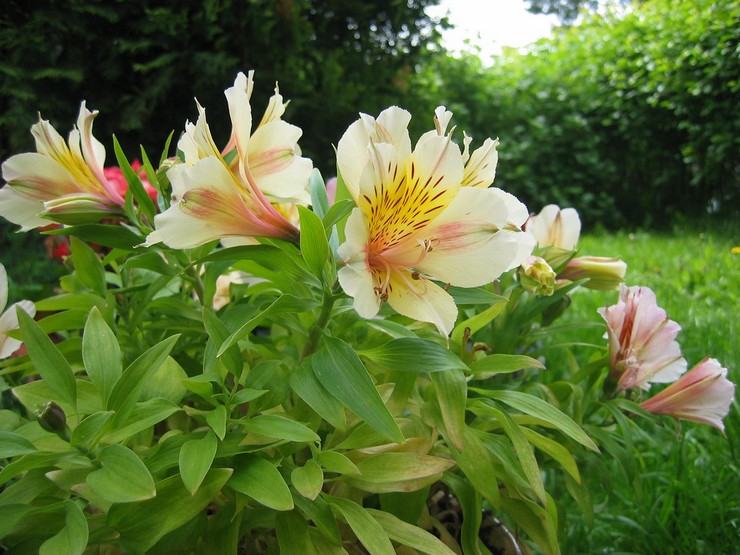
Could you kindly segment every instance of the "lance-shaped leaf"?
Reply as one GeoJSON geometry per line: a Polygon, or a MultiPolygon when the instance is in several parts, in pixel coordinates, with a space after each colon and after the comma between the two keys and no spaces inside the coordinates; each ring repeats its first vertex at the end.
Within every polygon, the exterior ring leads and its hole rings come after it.
{"type": "Polygon", "coordinates": [[[371,555],[395,555],[395,551],[387,534],[379,523],[361,506],[354,502],[347,499],[325,495],[324,498],[334,511],[340,515],[347,523],[363,545],[371,555]]]}
{"type": "Polygon", "coordinates": [[[0,431],[0,459],[15,457],[21,455],[32,453],[37,451],[36,447],[26,438],[16,433],[5,431],[0,431]]]}
{"type": "Polygon", "coordinates": [[[467,396],[467,382],[462,368],[455,367],[445,372],[434,373],[430,375],[436,396],[440,416],[448,437],[459,451],[463,448],[463,433],[465,422],[465,407],[467,396]]]}
{"type": "Polygon", "coordinates": [[[82,340],[82,355],[86,371],[98,391],[103,402],[106,402],[116,382],[122,373],[121,350],[115,334],[108,325],[97,307],[92,307],[86,323],[82,340]]]}
{"type": "Polygon", "coordinates": [[[288,512],[281,512],[276,515],[275,524],[275,531],[279,542],[281,555],[318,555],[310,538],[307,524],[305,518],[296,511],[290,511],[288,512]]]}
{"type": "Polygon", "coordinates": [[[457,324],[451,334],[451,340],[455,343],[460,344],[466,329],[469,329],[471,335],[478,331],[493,320],[503,311],[506,306],[507,299],[502,297],[493,304],[487,309],[479,313],[472,317],[457,324]]]}
{"type": "Polygon", "coordinates": [[[323,269],[327,262],[330,251],[323,223],[319,217],[311,211],[303,206],[298,207],[300,219],[300,244],[301,252],[307,265],[312,272],[321,280],[323,273],[323,269]]]}
{"type": "Polygon", "coordinates": [[[325,336],[322,347],[313,355],[312,364],[314,372],[319,380],[330,393],[361,418],[376,431],[393,442],[402,443],[404,438],[397,424],[382,400],[367,370],[353,349],[341,340],[325,336]]]}
{"type": "MultiPolygon", "coordinates": [[[[529,368],[543,369],[544,365],[539,361],[533,358],[524,355],[502,354],[492,354],[477,360],[469,367],[474,374],[481,374],[492,375],[497,374],[510,373],[529,368]]],[[[476,376],[477,380],[484,378],[476,376]]]]}
{"type": "Polygon", "coordinates": [[[295,442],[316,442],[320,441],[320,437],[312,430],[306,426],[287,417],[277,414],[268,414],[266,415],[259,415],[241,422],[242,426],[246,431],[260,434],[269,437],[295,442]]]}
{"type": "Polygon", "coordinates": [[[447,348],[437,343],[419,338],[404,337],[394,339],[374,348],[358,352],[363,357],[369,359],[383,368],[406,372],[421,373],[441,372],[456,368],[466,369],[465,364],[447,348]]]}
{"type": "Polygon", "coordinates": [[[248,456],[242,458],[228,484],[234,490],[245,494],[264,506],[280,511],[291,510],[294,506],[292,496],[286,483],[277,468],[265,459],[254,456],[248,456]]]}
{"type": "Polygon", "coordinates": [[[112,503],[126,503],[148,499],[157,495],[153,479],[147,468],[138,456],[129,449],[121,445],[114,445],[106,446],[101,452],[99,458],[102,468],[89,474],[86,481],[95,494],[112,503]]]}
{"type": "Polygon", "coordinates": [[[82,511],[77,504],[71,501],[65,501],[64,506],[66,514],[64,528],[59,532],[44,542],[39,549],[39,555],[78,555],[82,554],[87,546],[89,534],[87,519],[82,511]]]}
{"type": "Polygon", "coordinates": [[[88,288],[101,297],[105,297],[107,288],[105,277],[105,272],[102,263],[93,249],[81,240],[76,237],[72,236],[70,240],[72,260],[75,268],[75,273],[81,282],[88,288]]]}
{"type": "Polygon", "coordinates": [[[114,504],[108,512],[108,525],[120,532],[120,540],[125,549],[137,554],[143,554],[158,542],[163,536],[185,524],[203,511],[213,500],[230,477],[232,471],[226,467],[210,471],[195,494],[191,494],[184,485],[179,475],[172,476],[158,483],[156,497],[139,503],[114,504]]]}
{"type": "Polygon", "coordinates": [[[116,412],[115,425],[121,424],[131,412],[135,406],[148,375],[154,372],[164,363],[179,337],[179,334],[162,341],[149,349],[131,363],[116,382],[109,396],[107,408],[116,412]]]}
{"type": "Polygon", "coordinates": [[[344,479],[352,485],[367,492],[378,493],[405,491],[416,491],[440,479],[444,471],[454,466],[455,462],[451,460],[433,456],[404,452],[389,452],[370,457],[357,463],[357,467],[361,474],[357,476],[348,476],[344,479]]]}
{"type": "Polygon", "coordinates": [[[218,445],[218,441],[213,433],[209,432],[203,438],[190,440],[183,444],[180,450],[178,463],[182,480],[185,486],[192,495],[195,495],[210,469],[214,459],[218,445]]]}
{"type": "Polygon", "coordinates": [[[516,391],[500,390],[477,390],[476,391],[496,400],[500,401],[524,413],[550,422],[559,430],[579,443],[592,450],[599,452],[598,448],[591,438],[568,416],[546,401],[532,395],[516,391]]]}
{"type": "Polygon", "coordinates": [[[380,524],[391,540],[396,541],[424,553],[431,555],[453,555],[456,553],[436,537],[427,531],[406,522],[389,513],[374,509],[365,509],[369,514],[380,524]]]}
{"type": "Polygon", "coordinates": [[[339,430],[346,430],[347,424],[345,410],[340,401],[326,390],[313,372],[311,363],[312,357],[304,360],[300,366],[290,373],[289,380],[290,386],[300,398],[304,401],[325,420],[335,428],[339,430]]]}
{"type": "Polygon", "coordinates": [[[24,341],[30,357],[37,372],[62,401],[74,408],[77,403],[77,388],[74,373],[66,359],[34,320],[23,310],[17,310],[18,318],[24,341]]]}

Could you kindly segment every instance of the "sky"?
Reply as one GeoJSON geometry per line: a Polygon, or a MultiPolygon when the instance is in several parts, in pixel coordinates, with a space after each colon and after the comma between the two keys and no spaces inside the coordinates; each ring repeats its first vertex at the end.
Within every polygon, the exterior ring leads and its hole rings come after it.
{"type": "Polygon", "coordinates": [[[543,37],[550,35],[551,27],[557,23],[557,17],[544,15],[536,15],[526,12],[524,0],[442,0],[441,4],[428,10],[429,14],[436,17],[444,16],[449,10],[449,20],[456,28],[443,32],[444,44],[449,50],[456,51],[466,49],[465,40],[470,39],[473,44],[480,46],[482,59],[487,60],[492,55],[500,53],[503,46],[520,47],[525,46],[543,37]]]}

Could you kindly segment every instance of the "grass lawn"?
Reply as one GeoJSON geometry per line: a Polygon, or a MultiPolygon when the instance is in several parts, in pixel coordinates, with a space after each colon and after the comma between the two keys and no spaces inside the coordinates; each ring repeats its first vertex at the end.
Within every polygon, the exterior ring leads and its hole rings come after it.
{"type": "MultiPolygon", "coordinates": [[[[637,471],[630,475],[617,460],[602,460],[599,466],[586,465],[582,470],[596,507],[592,526],[565,492],[558,499],[563,503],[563,553],[718,554],[740,554],[740,417],[736,400],[725,421],[727,436],[708,426],[683,422],[679,426],[666,416],[658,426],[647,426],[645,436],[635,438],[634,460],[637,471]]],[[[678,339],[690,368],[708,355],[717,359],[729,370],[729,379],[737,384],[740,380],[737,334],[740,281],[740,253],[732,254],[732,248],[740,244],[737,233],[688,231],[670,234],[626,233],[583,236],[579,245],[580,255],[620,256],[628,263],[627,284],[648,286],[655,291],[659,305],[683,328],[678,339]]],[[[617,293],[581,290],[574,295],[572,306],[561,322],[602,322],[595,309],[616,302],[617,293]]],[[[604,326],[573,332],[572,340],[603,344],[604,326]]],[[[589,348],[576,348],[578,357],[588,357],[589,348]]]]}

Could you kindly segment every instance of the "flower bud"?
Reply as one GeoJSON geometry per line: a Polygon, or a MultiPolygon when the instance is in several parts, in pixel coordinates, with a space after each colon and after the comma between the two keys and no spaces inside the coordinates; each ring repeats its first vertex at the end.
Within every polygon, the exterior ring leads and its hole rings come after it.
{"type": "Polygon", "coordinates": [[[39,404],[35,414],[39,424],[46,431],[57,434],[65,440],[69,436],[66,424],[66,416],[62,408],[53,401],[43,403],[39,404]]]}
{"type": "Polygon", "coordinates": [[[584,284],[585,287],[597,290],[608,290],[617,289],[624,280],[626,269],[626,263],[620,259],[614,258],[586,256],[570,260],[558,277],[565,280],[575,281],[587,278],[589,281],[584,284]]]}
{"type": "Polygon", "coordinates": [[[537,256],[529,256],[521,265],[518,272],[521,283],[525,290],[536,294],[548,296],[553,295],[556,274],[546,260],[537,256]]]}
{"type": "Polygon", "coordinates": [[[44,205],[45,211],[40,215],[44,218],[50,219],[60,223],[71,225],[83,224],[99,222],[103,218],[120,214],[120,207],[112,203],[104,197],[92,194],[81,193],[68,195],[46,201],[44,205]]]}

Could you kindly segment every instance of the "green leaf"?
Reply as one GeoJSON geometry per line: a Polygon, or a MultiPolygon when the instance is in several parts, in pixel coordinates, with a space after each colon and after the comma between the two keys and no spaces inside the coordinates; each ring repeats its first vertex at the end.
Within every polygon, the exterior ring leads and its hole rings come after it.
{"type": "MultiPolygon", "coordinates": [[[[493,375],[496,374],[511,373],[528,368],[533,368],[544,369],[545,367],[541,362],[533,358],[524,355],[502,354],[492,354],[475,361],[470,367],[472,372],[476,374],[480,373],[493,375]]],[[[476,379],[484,379],[482,378],[476,377],[476,379]]]]}
{"type": "Polygon", "coordinates": [[[157,484],[157,497],[138,503],[124,504],[115,504],[109,509],[107,525],[119,531],[121,544],[128,550],[137,554],[143,554],[158,542],[163,536],[185,524],[198,515],[212,502],[231,475],[231,468],[211,469],[198,490],[193,496],[185,487],[179,475],[172,476],[157,484]]]}
{"type": "Polygon", "coordinates": [[[139,398],[140,393],[148,377],[164,363],[179,337],[179,334],[164,340],[146,351],[130,364],[115,383],[108,400],[107,408],[116,412],[114,425],[118,426],[130,414],[139,398]]]}
{"type": "Polygon", "coordinates": [[[81,282],[88,288],[101,297],[106,297],[107,285],[105,279],[105,271],[101,262],[96,252],[88,245],[73,235],[70,239],[72,261],[75,268],[75,273],[81,282]]]}
{"type": "Polygon", "coordinates": [[[404,441],[403,435],[394,419],[383,402],[368,372],[353,349],[341,340],[325,336],[322,347],[313,355],[312,364],[314,372],[319,380],[329,392],[379,433],[394,442],[400,443],[404,441]]]}
{"type": "Polygon", "coordinates": [[[227,421],[228,417],[226,408],[222,405],[219,405],[206,415],[206,421],[211,428],[215,433],[219,439],[223,440],[226,434],[227,421]]]}
{"type": "Polygon", "coordinates": [[[147,193],[139,177],[132,169],[114,134],[113,136],[113,143],[115,155],[119,166],[122,171],[128,185],[128,189],[146,215],[149,223],[153,223],[156,209],[152,200],[147,193]]]}
{"type": "Polygon", "coordinates": [[[241,459],[228,484],[234,490],[245,494],[264,506],[280,511],[292,510],[294,506],[291,493],[282,476],[275,466],[266,460],[255,456],[246,456],[241,459]]]}
{"type": "Polygon", "coordinates": [[[180,450],[178,463],[182,480],[185,486],[192,495],[195,495],[210,469],[214,459],[218,445],[218,441],[213,433],[209,432],[202,438],[190,440],[183,444],[180,450]]]}
{"type": "Polygon", "coordinates": [[[106,446],[101,452],[99,458],[102,468],[89,474],[86,481],[94,493],[107,501],[114,503],[126,503],[153,498],[157,494],[151,474],[139,457],[131,450],[121,445],[114,445],[106,446]]]}
{"type": "Polygon", "coordinates": [[[65,358],[39,326],[25,311],[17,309],[18,318],[24,341],[30,357],[38,373],[42,378],[59,397],[63,401],[75,409],[77,402],[77,389],[74,372],[65,358]]]}
{"type": "Polygon", "coordinates": [[[454,343],[461,344],[466,329],[470,329],[470,335],[475,333],[496,318],[505,308],[507,299],[501,296],[497,301],[488,308],[472,317],[457,324],[453,330],[451,335],[451,339],[454,343]]]}
{"type": "Polygon", "coordinates": [[[462,522],[460,544],[465,555],[490,555],[490,551],[484,547],[479,537],[479,533],[482,521],[483,509],[481,494],[471,483],[462,477],[452,473],[447,473],[442,480],[454,494],[462,510],[462,522]]]}
{"type": "MultiPolygon", "coordinates": [[[[341,546],[342,541],[336,519],[326,501],[320,496],[313,500],[310,500],[298,494],[295,498],[295,505],[305,514],[308,519],[312,521],[322,536],[328,540],[329,544],[336,547],[341,546]]],[[[319,550],[319,553],[325,553],[326,551],[319,550]]]]}
{"type": "Polygon", "coordinates": [[[296,280],[315,279],[311,273],[302,265],[302,261],[298,256],[294,257],[273,245],[250,245],[226,248],[218,250],[199,260],[199,264],[211,261],[231,261],[248,260],[253,261],[270,270],[282,273],[296,280]]]}
{"type": "Polygon", "coordinates": [[[343,199],[334,203],[323,217],[323,225],[327,230],[347,217],[354,207],[356,206],[353,200],[349,199],[343,199]]]}
{"type": "Polygon", "coordinates": [[[316,555],[316,551],[310,538],[307,524],[305,518],[295,511],[281,512],[276,515],[275,526],[275,531],[279,542],[281,555],[316,555]]]}
{"type": "Polygon", "coordinates": [[[242,426],[246,431],[255,433],[274,438],[295,442],[319,442],[320,438],[315,432],[306,426],[287,417],[277,414],[268,414],[264,415],[259,415],[241,422],[242,426]]]}
{"type": "Polygon", "coordinates": [[[89,243],[96,243],[106,247],[114,248],[132,251],[139,245],[144,242],[144,238],[122,225],[90,224],[81,224],[66,226],[56,229],[43,232],[44,235],[66,235],[80,238],[80,239],[89,243]]]}
{"type": "Polygon", "coordinates": [[[494,462],[491,455],[481,441],[469,427],[465,425],[463,437],[463,450],[458,450],[449,444],[448,446],[453,457],[467,477],[470,484],[490,503],[495,507],[499,505],[500,495],[497,476],[494,471],[494,462]]]}
{"type": "Polygon", "coordinates": [[[81,555],[87,546],[89,533],[87,520],[84,514],[78,505],[71,501],[65,501],[64,505],[66,513],[65,524],[64,528],[58,533],[44,542],[39,549],[39,555],[81,555]]]}
{"type": "Polygon", "coordinates": [[[548,494],[546,505],[548,509],[542,507],[536,503],[527,499],[518,499],[502,497],[501,510],[526,532],[546,555],[559,555],[560,551],[557,538],[557,514],[554,500],[548,494]]]}
{"type": "Polygon", "coordinates": [[[284,294],[279,297],[229,336],[220,346],[217,356],[221,356],[228,349],[236,345],[238,341],[244,337],[257,327],[265,318],[271,315],[283,312],[301,312],[310,310],[319,305],[314,300],[300,299],[291,295],[284,294]]]}
{"type": "Polygon", "coordinates": [[[74,446],[88,449],[92,448],[107,429],[108,424],[114,414],[112,410],[103,412],[97,412],[90,415],[83,419],[81,423],[72,431],[70,443],[74,446]]]}
{"type": "Polygon", "coordinates": [[[326,390],[314,373],[311,366],[311,358],[305,360],[302,364],[289,375],[289,383],[294,392],[304,401],[320,416],[335,428],[339,430],[346,430],[347,424],[345,410],[342,404],[326,390]]]}
{"type": "Polygon", "coordinates": [[[16,433],[4,431],[0,431],[0,459],[14,457],[37,451],[36,447],[26,438],[16,433]]]}
{"type": "Polygon", "coordinates": [[[323,223],[319,217],[308,209],[302,206],[298,206],[300,221],[300,249],[306,263],[310,270],[322,281],[323,275],[323,270],[329,258],[330,251],[323,223]]]}
{"type": "Polygon", "coordinates": [[[382,527],[363,507],[352,501],[342,498],[325,495],[323,497],[332,508],[342,516],[363,545],[371,555],[395,555],[395,551],[387,534],[382,527]]]}
{"type": "Polygon", "coordinates": [[[539,398],[526,393],[516,391],[496,390],[474,390],[491,398],[502,402],[522,412],[550,422],[559,430],[579,443],[594,451],[599,452],[598,448],[591,438],[568,416],[549,403],[539,398]]]}
{"type": "Polygon", "coordinates": [[[576,483],[580,484],[581,480],[576,461],[568,449],[561,444],[528,428],[522,427],[521,429],[529,441],[536,447],[557,461],[569,475],[573,478],[576,483]]]}
{"type": "Polygon", "coordinates": [[[327,193],[326,185],[318,169],[314,168],[311,174],[309,184],[311,199],[311,206],[313,211],[319,218],[323,218],[326,213],[330,208],[327,193]]]}
{"type": "Polygon", "coordinates": [[[380,524],[391,540],[395,541],[427,554],[432,555],[453,555],[456,553],[436,537],[427,531],[406,522],[389,513],[382,511],[369,508],[365,510],[380,524]]]}
{"type": "MultiPolygon", "coordinates": [[[[229,331],[226,326],[211,310],[204,306],[202,310],[202,316],[204,325],[209,336],[214,346],[221,346],[229,337],[229,331]]],[[[235,344],[216,355],[221,360],[226,368],[233,374],[237,376],[241,375],[244,364],[243,357],[238,345],[235,344]]],[[[208,351],[210,357],[214,356],[212,351],[208,351]]]]}
{"type": "Polygon", "coordinates": [[[310,459],[301,467],[295,468],[291,473],[291,481],[293,485],[300,494],[309,499],[314,499],[318,496],[322,489],[324,481],[324,476],[320,465],[314,459],[310,459]]]}
{"type": "Polygon", "coordinates": [[[451,286],[446,291],[454,298],[456,305],[492,305],[503,302],[507,302],[508,298],[494,293],[482,287],[472,288],[468,288],[451,286]]]}
{"type": "Polygon", "coordinates": [[[437,343],[419,338],[403,337],[392,340],[372,349],[358,351],[361,356],[370,360],[384,368],[406,372],[421,373],[441,372],[456,368],[467,369],[466,365],[454,354],[447,348],[437,343]]]}
{"type": "Polygon", "coordinates": [[[347,482],[351,485],[365,491],[373,493],[382,493],[402,491],[406,492],[419,490],[440,479],[444,471],[455,465],[454,461],[438,457],[408,452],[390,452],[369,457],[357,463],[360,475],[346,477],[347,482]]]}
{"type": "Polygon", "coordinates": [[[187,392],[182,382],[187,378],[187,373],[174,358],[168,356],[165,360],[153,373],[149,375],[141,391],[139,399],[145,401],[156,398],[161,398],[166,399],[173,403],[179,403],[187,392]]]}
{"type": "Polygon", "coordinates": [[[133,410],[125,421],[121,422],[115,422],[115,428],[105,434],[102,439],[109,443],[113,443],[123,441],[141,431],[149,428],[167,418],[174,413],[182,409],[178,406],[165,399],[156,398],[148,401],[137,403],[133,410]]]}
{"type": "Polygon", "coordinates": [[[341,453],[334,451],[324,451],[316,455],[317,460],[327,471],[342,474],[360,475],[360,471],[356,465],[346,456],[341,453]]]}
{"type": "Polygon", "coordinates": [[[441,418],[448,437],[458,449],[462,449],[465,418],[465,408],[467,397],[467,384],[464,372],[459,366],[448,371],[430,374],[431,379],[435,392],[441,418]]]}
{"type": "Polygon", "coordinates": [[[546,495],[539,467],[536,460],[533,447],[517,424],[511,418],[506,412],[494,408],[489,405],[489,411],[499,422],[512,443],[521,467],[528,482],[534,491],[540,502],[544,504],[546,501],[546,495]]]}
{"type": "Polygon", "coordinates": [[[116,382],[122,373],[122,362],[120,346],[115,334],[108,325],[97,307],[92,307],[86,323],[82,340],[82,355],[86,371],[99,393],[103,402],[106,402],[116,382]]]}

